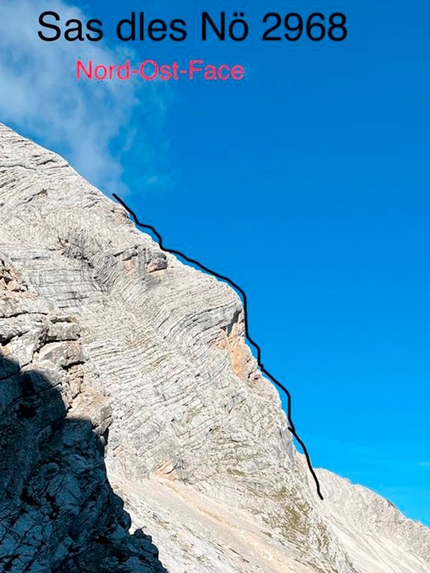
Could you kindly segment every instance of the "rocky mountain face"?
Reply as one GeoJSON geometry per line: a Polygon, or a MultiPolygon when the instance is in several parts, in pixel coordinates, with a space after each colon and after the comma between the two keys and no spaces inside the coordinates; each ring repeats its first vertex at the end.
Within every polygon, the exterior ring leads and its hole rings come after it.
{"type": "Polygon", "coordinates": [[[262,375],[244,339],[244,318],[241,300],[229,286],[163,252],[151,238],[134,227],[124,210],[82,179],[63,159],[0,125],[0,570],[15,573],[83,572],[256,573],[430,573],[430,530],[403,517],[388,501],[327,471],[317,471],[325,497],[321,502],[300,453],[293,446],[277,391],[262,375]]]}
{"type": "Polygon", "coordinates": [[[121,571],[129,573],[167,572],[158,560],[158,552],[151,539],[140,531],[130,534],[130,518],[123,508],[123,502],[113,491],[107,479],[103,451],[112,417],[112,413],[103,396],[84,385],[84,358],[80,340],[80,327],[74,318],[30,292],[22,278],[4,257],[0,255],[0,504],[0,571],[57,572],[99,572],[121,571]]]}

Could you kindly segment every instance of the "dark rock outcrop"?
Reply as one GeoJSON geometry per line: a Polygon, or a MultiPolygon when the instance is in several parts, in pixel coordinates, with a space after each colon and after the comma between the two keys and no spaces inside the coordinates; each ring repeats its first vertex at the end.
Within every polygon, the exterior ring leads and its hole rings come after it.
{"type": "Polygon", "coordinates": [[[109,406],[103,405],[103,398],[86,388],[83,367],[84,359],[79,340],[79,325],[30,293],[11,266],[4,259],[0,259],[0,571],[7,573],[167,573],[158,558],[158,551],[151,539],[140,530],[130,535],[131,519],[124,510],[122,499],[114,493],[107,479],[104,457],[104,450],[111,418],[109,406]],[[79,403],[92,404],[98,402],[96,423],[80,414],[79,403]]]}

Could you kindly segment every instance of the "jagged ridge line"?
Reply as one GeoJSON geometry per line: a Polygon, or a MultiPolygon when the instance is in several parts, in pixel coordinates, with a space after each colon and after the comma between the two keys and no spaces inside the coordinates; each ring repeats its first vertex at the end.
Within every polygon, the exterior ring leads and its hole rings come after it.
{"type": "Polygon", "coordinates": [[[292,398],[290,393],[269,371],[265,369],[261,361],[261,347],[250,337],[248,329],[248,304],[246,294],[242,288],[230,279],[208,268],[197,261],[190,258],[179,251],[167,248],[163,246],[163,239],[156,229],[150,225],[141,223],[134,212],[117,194],[113,193],[113,197],[122,205],[133,219],[136,225],[149,230],[157,237],[159,246],[162,251],[178,256],[203,270],[213,276],[226,282],[241,295],[244,310],[245,320],[244,322],[246,339],[250,342],[257,352],[257,362],[261,372],[267,376],[273,383],[285,393],[288,399],[287,416],[289,424],[288,429],[295,438],[302,448],[304,453],[309,470],[315,482],[317,493],[321,500],[324,499],[322,495],[318,478],[313,468],[309,454],[306,445],[298,435],[292,420],[292,398]]]}

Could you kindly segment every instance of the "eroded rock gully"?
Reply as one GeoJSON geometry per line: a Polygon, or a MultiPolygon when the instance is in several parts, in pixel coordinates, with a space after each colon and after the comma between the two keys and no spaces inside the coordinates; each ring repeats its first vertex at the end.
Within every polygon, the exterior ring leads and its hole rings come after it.
{"type": "Polygon", "coordinates": [[[228,286],[162,252],[149,236],[135,229],[124,210],[82,179],[62,158],[0,126],[0,449],[0,570],[15,572],[123,572],[218,573],[430,573],[430,530],[403,517],[386,499],[321,469],[317,471],[326,500],[320,501],[301,457],[294,448],[277,392],[261,375],[243,336],[243,310],[239,298],[228,286]]]}

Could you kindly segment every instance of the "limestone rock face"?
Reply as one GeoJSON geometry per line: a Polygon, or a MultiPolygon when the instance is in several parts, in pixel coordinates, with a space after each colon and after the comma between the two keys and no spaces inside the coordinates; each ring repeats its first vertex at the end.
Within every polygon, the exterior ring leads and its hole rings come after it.
{"type": "Polygon", "coordinates": [[[162,252],[155,242],[132,225],[125,211],[85,181],[59,157],[0,126],[0,341],[3,358],[0,375],[1,442],[0,497],[0,554],[7,571],[163,571],[159,558],[170,573],[218,572],[377,573],[430,573],[430,530],[405,518],[383,499],[328,472],[319,472],[326,500],[319,500],[302,458],[294,448],[276,389],[262,375],[245,341],[242,302],[230,287],[162,252]],[[131,526],[120,499],[133,519],[131,526]]]}
{"type": "Polygon", "coordinates": [[[84,358],[80,340],[80,328],[75,318],[60,312],[58,308],[30,292],[21,277],[4,257],[0,255],[0,567],[1,571],[44,573],[101,572],[120,571],[126,573],[166,572],[158,559],[158,551],[149,537],[141,531],[129,534],[130,518],[123,508],[123,502],[113,491],[107,478],[102,447],[113,417],[105,397],[85,385],[84,358]]]}

